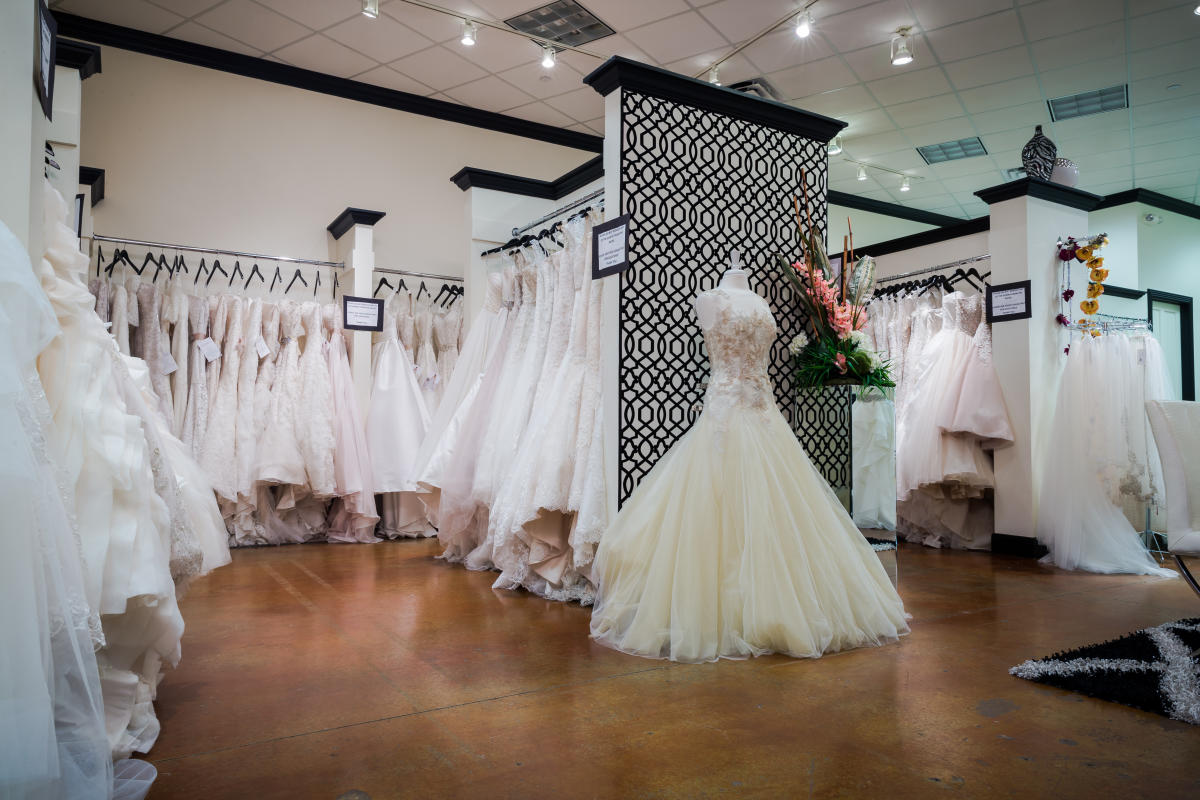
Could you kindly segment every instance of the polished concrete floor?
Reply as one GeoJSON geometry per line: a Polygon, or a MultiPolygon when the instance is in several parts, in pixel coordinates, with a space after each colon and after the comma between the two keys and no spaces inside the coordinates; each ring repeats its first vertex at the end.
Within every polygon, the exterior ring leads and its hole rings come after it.
{"type": "Polygon", "coordinates": [[[490,589],[493,576],[437,562],[434,541],[405,541],[366,545],[309,545],[236,551],[233,564],[194,584],[182,605],[187,624],[182,665],[164,678],[157,701],[163,732],[150,757],[160,774],[149,798],[334,798],[355,789],[373,798],[842,797],[932,797],[950,791],[965,797],[1200,798],[1200,727],[1011,678],[1006,669],[1018,662],[1200,612],[1200,602],[1180,580],[1064,573],[1027,559],[900,546],[899,587],[913,618],[913,633],[898,644],[810,660],[770,657],[705,665],[677,665],[619,654],[588,641],[588,609],[490,589]]]}

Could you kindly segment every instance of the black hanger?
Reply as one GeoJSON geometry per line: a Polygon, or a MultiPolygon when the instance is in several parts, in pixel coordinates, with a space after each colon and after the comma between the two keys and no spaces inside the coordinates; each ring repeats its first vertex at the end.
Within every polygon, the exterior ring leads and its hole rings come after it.
{"type": "Polygon", "coordinates": [[[297,268],[291,280],[285,290],[285,295],[289,292],[297,279],[301,281],[303,285],[307,288],[309,284],[302,275],[300,268],[297,268]]]}
{"type": "Polygon", "coordinates": [[[429,294],[428,290],[424,282],[425,281],[421,281],[420,286],[417,292],[415,299],[419,300],[422,292],[429,294]]]}
{"type": "Polygon", "coordinates": [[[216,273],[219,272],[224,276],[228,278],[229,274],[221,265],[219,259],[214,259],[214,261],[208,278],[206,282],[206,286],[210,284],[216,273]]]}
{"type": "Polygon", "coordinates": [[[243,288],[246,290],[256,274],[259,278],[261,283],[265,283],[265,278],[259,268],[258,264],[254,262],[243,288]]]}
{"type": "Polygon", "coordinates": [[[196,285],[201,277],[207,272],[209,271],[204,258],[202,257],[196,274],[194,277],[193,284],[196,285]]]}
{"type": "Polygon", "coordinates": [[[143,274],[147,266],[155,260],[152,253],[147,252],[140,267],[134,267],[134,270],[139,276],[143,274]]]}
{"type": "Polygon", "coordinates": [[[152,278],[152,282],[156,281],[160,273],[166,268],[169,278],[174,276],[174,271],[172,265],[168,264],[164,254],[160,254],[156,260],[157,266],[154,274],[152,278]]]}
{"type": "Polygon", "coordinates": [[[319,288],[321,284],[321,275],[319,270],[320,269],[316,270],[316,275],[313,288],[313,295],[315,299],[319,288]]]}
{"type": "Polygon", "coordinates": [[[269,291],[273,291],[276,282],[282,283],[280,267],[276,264],[273,276],[271,283],[269,287],[269,291]]]}
{"type": "Polygon", "coordinates": [[[97,248],[96,274],[98,278],[102,271],[103,254],[102,250],[102,246],[98,245],[97,248]]]}
{"type": "Polygon", "coordinates": [[[336,270],[333,273],[333,278],[332,297],[336,302],[338,287],[339,289],[339,276],[336,270]]]}
{"type": "Polygon", "coordinates": [[[186,263],[184,255],[181,253],[176,256],[176,262],[174,272],[177,273],[182,272],[188,275],[189,271],[186,263]]]}
{"type": "Polygon", "coordinates": [[[372,296],[375,297],[377,296],[380,289],[385,286],[395,291],[395,287],[392,286],[386,277],[381,278],[374,291],[372,296]]]}
{"type": "Polygon", "coordinates": [[[443,284],[436,296],[435,295],[432,302],[436,304],[440,304],[441,298],[448,292],[450,288],[448,284],[443,284]]]}
{"type": "Polygon", "coordinates": [[[240,261],[235,261],[235,265],[230,275],[229,286],[231,287],[233,282],[235,278],[244,277],[244,274],[240,267],[240,261]]]}

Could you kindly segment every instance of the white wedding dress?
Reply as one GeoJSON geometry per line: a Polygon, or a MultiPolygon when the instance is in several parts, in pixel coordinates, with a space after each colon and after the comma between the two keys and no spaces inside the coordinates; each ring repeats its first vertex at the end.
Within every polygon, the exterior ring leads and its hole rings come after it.
{"type": "Polygon", "coordinates": [[[748,290],[719,288],[700,296],[715,312],[715,319],[701,321],[712,369],[703,412],[690,430],[665,454],[635,490],[601,541],[594,566],[597,588],[590,632],[599,643],[631,654],[689,662],[756,656],[771,652],[813,658],[832,651],[893,641],[909,631],[903,604],[872,549],[803,450],[776,405],[766,367],[777,330],[767,302],[748,290]]]}

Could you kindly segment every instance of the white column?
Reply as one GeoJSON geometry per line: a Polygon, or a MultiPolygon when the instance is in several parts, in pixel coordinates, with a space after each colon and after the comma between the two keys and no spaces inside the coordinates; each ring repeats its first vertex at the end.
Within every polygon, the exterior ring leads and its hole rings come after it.
{"type": "MultiPolygon", "coordinates": [[[[619,274],[603,278],[603,339],[604,343],[602,381],[603,413],[603,435],[607,489],[610,521],[616,516],[618,504],[620,465],[619,442],[620,420],[620,303],[621,299],[620,284],[622,278],[619,274]]],[[[603,149],[605,203],[605,218],[611,219],[625,213],[621,191],[621,99],[624,89],[617,88],[605,96],[605,133],[603,149]]]]}
{"type": "MultiPolygon", "coordinates": [[[[345,295],[368,297],[372,295],[372,281],[375,259],[373,240],[373,226],[365,224],[356,224],[334,242],[335,260],[344,262],[346,266],[339,274],[339,314],[341,313],[340,298],[345,295]]],[[[364,331],[353,331],[351,336],[350,365],[359,409],[364,419],[369,410],[371,383],[371,359],[372,333],[364,331]]]]}
{"type": "Polygon", "coordinates": [[[51,182],[67,202],[69,207],[73,209],[74,199],[79,192],[78,186],[80,161],[81,99],[82,80],[78,69],[59,66],[55,68],[55,88],[53,102],[53,120],[48,127],[46,138],[54,148],[56,162],[62,167],[59,172],[50,172],[51,182]]]}
{"type": "Polygon", "coordinates": [[[1058,236],[1087,234],[1088,215],[1086,211],[1026,194],[992,203],[989,238],[992,286],[1026,280],[1031,281],[1032,315],[1031,319],[995,323],[992,330],[994,362],[1016,438],[1013,446],[995,450],[995,532],[1022,537],[1035,537],[1042,448],[1049,435],[1062,360],[1058,326],[1056,320],[1059,286],[1055,247],[1058,236]]]}
{"type": "Polygon", "coordinates": [[[4,97],[0,123],[0,219],[26,247],[32,258],[39,259],[44,249],[42,239],[42,193],[43,157],[46,123],[33,80],[35,15],[35,4],[31,2],[2,2],[0,6],[0,97],[4,97]]]}

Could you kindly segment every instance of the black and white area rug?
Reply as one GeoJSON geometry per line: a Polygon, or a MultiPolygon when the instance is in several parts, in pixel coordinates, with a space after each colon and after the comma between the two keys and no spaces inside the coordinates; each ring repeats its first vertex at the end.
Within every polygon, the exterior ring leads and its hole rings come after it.
{"type": "Polygon", "coordinates": [[[1027,661],[1009,670],[1014,676],[1152,712],[1178,720],[1200,725],[1200,658],[1191,654],[1200,647],[1200,618],[1189,618],[1141,630],[1112,641],[1091,645],[1045,658],[1027,661]]]}

